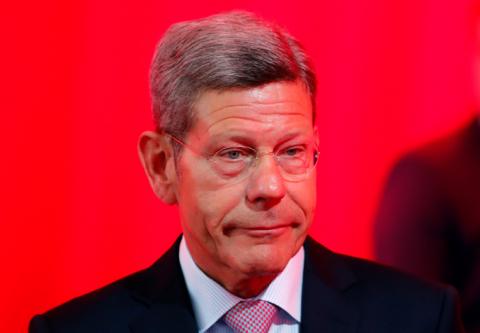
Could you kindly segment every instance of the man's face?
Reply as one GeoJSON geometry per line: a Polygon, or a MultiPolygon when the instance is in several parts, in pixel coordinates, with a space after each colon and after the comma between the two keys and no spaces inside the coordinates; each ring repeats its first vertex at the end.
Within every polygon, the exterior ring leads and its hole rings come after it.
{"type": "Polygon", "coordinates": [[[195,261],[204,272],[225,286],[237,279],[278,274],[303,244],[308,228],[312,221],[315,205],[315,172],[313,171],[302,181],[287,181],[282,177],[279,166],[270,152],[284,151],[290,147],[301,146],[316,139],[312,122],[312,105],[305,87],[300,83],[278,82],[250,89],[205,92],[195,103],[195,124],[184,139],[188,146],[182,150],[177,166],[178,174],[175,187],[185,239],[195,261]],[[239,181],[218,173],[212,165],[212,161],[207,158],[228,147],[234,147],[233,151],[222,153],[226,159],[235,159],[239,156],[236,149],[253,148],[260,153],[260,158],[254,163],[248,176],[239,181]]]}

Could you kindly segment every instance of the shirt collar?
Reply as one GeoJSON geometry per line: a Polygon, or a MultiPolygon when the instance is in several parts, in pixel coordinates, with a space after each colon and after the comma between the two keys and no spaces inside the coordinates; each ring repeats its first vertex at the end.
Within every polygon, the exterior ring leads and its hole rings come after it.
{"type": "MultiPolygon", "coordinates": [[[[181,267],[191,299],[195,317],[199,328],[199,332],[204,332],[215,323],[233,306],[244,299],[237,297],[229,292],[199,269],[192,258],[184,238],[182,238],[179,251],[179,258],[181,267]]],[[[276,305],[286,312],[298,322],[300,322],[301,314],[301,301],[304,259],[304,250],[303,246],[289,261],[284,269],[270,284],[261,294],[254,298],[264,300],[276,305]]]]}

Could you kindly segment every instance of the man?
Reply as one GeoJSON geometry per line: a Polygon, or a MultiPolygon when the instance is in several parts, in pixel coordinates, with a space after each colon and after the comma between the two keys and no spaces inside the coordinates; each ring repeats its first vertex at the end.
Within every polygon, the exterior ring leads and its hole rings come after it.
{"type": "Polygon", "coordinates": [[[32,319],[30,332],[364,332],[461,332],[453,291],[428,285],[368,262],[334,254],[306,236],[315,210],[315,166],[317,158],[317,134],[314,125],[315,78],[309,60],[297,42],[278,26],[264,21],[248,13],[234,12],[174,25],[168,30],[157,48],[151,68],[151,88],[157,131],[143,133],[139,141],[140,157],[153,190],[162,201],[178,206],[184,236],[151,267],[32,319]]]}
{"type": "Polygon", "coordinates": [[[466,126],[452,134],[409,153],[396,164],[387,182],[379,208],[375,225],[375,250],[377,258],[383,262],[423,277],[455,286],[460,294],[464,322],[467,332],[480,332],[480,119],[477,117],[466,126]]]}

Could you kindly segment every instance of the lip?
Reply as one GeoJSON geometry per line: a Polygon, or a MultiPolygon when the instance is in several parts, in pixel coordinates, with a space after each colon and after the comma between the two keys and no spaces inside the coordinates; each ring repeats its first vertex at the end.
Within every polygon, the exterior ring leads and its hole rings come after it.
{"type": "Polygon", "coordinates": [[[285,232],[290,228],[290,225],[278,225],[280,226],[263,227],[241,228],[242,232],[251,237],[258,238],[273,237],[277,237],[281,235],[285,232]]]}

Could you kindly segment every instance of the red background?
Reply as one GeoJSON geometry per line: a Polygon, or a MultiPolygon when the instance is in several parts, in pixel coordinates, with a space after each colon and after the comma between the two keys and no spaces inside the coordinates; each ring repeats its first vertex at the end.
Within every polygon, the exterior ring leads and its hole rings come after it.
{"type": "Polygon", "coordinates": [[[137,157],[136,144],[139,132],[152,128],[148,90],[147,73],[154,46],[169,24],[236,8],[251,10],[284,26],[302,42],[314,59],[319,81],[318,107],[321,155],[318,170],[318,207],[316,221],[311,230],[313,237],[337,251],[371,259],[372,223],[383,182],[394,161],[404,152],[461,126],[473,115],[472,63],[473,45],[471,0],[442,1],[420,0],[386,1],[382,0],[264,1],[244,1],[224,0],[191,2],[173,1],[79,1],[45,0],[21,2],[4,2],[0,5],[1,57],[0,140],[1,144],[0,183],[0,332],[24,332],[31,316],[150,264],[169,246],[180,232],[175,209],[164,205],[156,199],[150,189],[137,157]]]}

